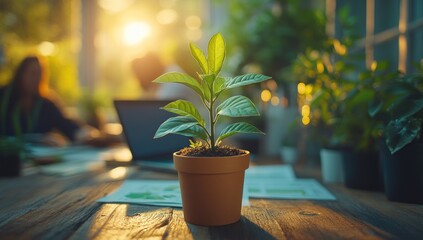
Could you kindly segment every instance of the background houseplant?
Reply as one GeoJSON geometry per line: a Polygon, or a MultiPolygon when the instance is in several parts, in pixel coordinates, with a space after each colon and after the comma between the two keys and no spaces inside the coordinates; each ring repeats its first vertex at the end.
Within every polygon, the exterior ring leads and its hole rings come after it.
{"type": "Polygon", "coordinates": [[[321,49],[328,37],[325,33],[326,20],[324,10],[324,1],[316,1],[306,0],[302,1],[292,0],[251,0],[247,2],[239,0],[232,1],[217,1],[226,14],[219,20],[224,26],[223,32],[229,45],[227,49],[230,56],[229,69],[236,74],[242,74],[248,72],[262,73],[273,77],[274,81],[269,81],[260,85],[244,87],[244,94],[252,98],[256,104],[260,101],[260,92],[264,90],[271,92],[271,96],[280,102],[274,106],[272,102],[261,102],[261,112],[263,117],[248,120],[256,126],[262,125],[266,132],[266,136],[246,135],[237,136],[235,140],[243,147],[252,142],[258,147],[262,154],[277,156],[282,143],[288,135],[290,122],[286,119],[298,114],[296,90],[296,78],[291,73],[290,69],[293,61],[299,53],[305,51],[307,47],[321,49]]]}
{"type": "Polygon", "coordinates": [[[346,185],[353,188],[378,189],[380,185],[380,176],[378,172],[378,167],[376,145],[376,130],[377,122],[367,114],[368,103],[373,99],[375,94],[371,86],[375,79],[376,67],[370,70],[364,70],[361,65],[362,59],[359,55],[350,53],[350,47],[354,45],[354,38],[347,36],[340,39],[333,39],[329,41],[325,51],[309,50],[304,54],[299,55],[293,72],[311,89],[313,96],[311,100],[305,100],[303,106],[310,106],[311,114],[311,124],[313,128],[313,136],[316,136],[322,147],[321,157],[323,178],[327,182],[342,182],[345,175],[346,185]],[[340,172],[344,170],[344,175],[340,172]]]}
{"type": "Polygon", "coordinates": [[[423,204],[423,177],[420,170],[423,169],[423,142],[422,138],[423,110],[423,71],[418,75],[399,76],[389,81],[385,81],[377,87],[378,93],[369,109],[369,114],[381,122],[381,129],[383,133],[383,139],[380,152],[383,164],[385,193],[390,200],[423,204]]]}
{"type": "Polygon", "coordinates": [[[346,39],[342,43],[337,38],[327,41],[325,50],[308,50],[304,53],[299,55],[296,60],[293,67],[293,72],[300,82],[308,91],[309,98],[303,95],[299,95],[299,100],[300,108],[307,110],[310,114],[310,138],[321,147],[320,155],[322,170],[322,177],[325,182],[343,182],[343,172],[342,145],[339,135],[343,133],[336,131],[343,117],[342,116],[343,105],[348,92],[352,88],[351,84],[345,84],[345,77],[352,74],[356,67],[347,56],[347,48],[346,44],[351,45],[350,40],[346,39]]]}
{"type": "Polygon", "coordinates": [[[198,94],[208,113],[208,124],[191,102],[183,100],[174,101],[163,107],[162,109],[180,115],[166,120],[158,129],[154,138],[162,137],[171,133],[200,139],[189,147],[173,154],[176,169],[177,169],[181,187],[184,215],[186,222],[201,225],[223,225],[238,221],[240,217],[244,172],[249,162],[249,152],[244,150],[221,146],[222,140],[237,133],[263,133],[252,125],[245,122],[232,123],[224,128],[217,136],[215,132],[215,128],[221,117],[238,117],[259,116],[258,111],[252,102],[246,97],[239,95],[230,97],[218,105],[219,97],[224,90],[269,80],[269,77],[258,74],[248,74],[231,78],[224,78],[219,75],[225,58],[225,43],[223,37],[218,33],[211,38],[208,45],[208,57],[194,44],[190,45],[192,55],[200,65],[203,74],[198,74],[197,79],[183,73],[167,73],[157,78],[154,82],[163,83],[179,83],[188,86],[198,94]]]}

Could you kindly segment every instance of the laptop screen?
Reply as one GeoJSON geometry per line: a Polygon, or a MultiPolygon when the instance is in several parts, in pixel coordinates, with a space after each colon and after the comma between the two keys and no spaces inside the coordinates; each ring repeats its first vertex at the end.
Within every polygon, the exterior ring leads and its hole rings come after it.
{"type": "Polygon", "coordinates": [[[148,158],[164,157],[172,159],[172,153],[184,147],[189,145],[188,137],[178,135],[170,134],[161,138],[155,139],[153,138],[156,131],[161,124],[170,117],[175,116],[176,115],[161,109],[159,109],[172,101],[170,100],[115,100],[114,103],[120,120],[122,125],[124,134],[129,148],[133,156],[133,160],[140,160],[148,158]]]}

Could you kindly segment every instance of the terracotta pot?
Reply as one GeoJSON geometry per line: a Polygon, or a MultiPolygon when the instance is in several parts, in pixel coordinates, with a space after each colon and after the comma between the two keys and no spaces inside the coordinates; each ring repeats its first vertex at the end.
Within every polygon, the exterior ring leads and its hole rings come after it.
{"type": "Polygon", "coordinates": [[[224,157],[197,157],[181,156],[174,153],[173,158],[179,179],[182,197],[184,217],[186,222],[193,224],[205,226],[214,226],[230,224],[239,221],[241,214],[241,209],[244,178],[244,174],[249,165],[249,158],[250,154],[247,150],[245,154],[236,156],[224,157]]]}

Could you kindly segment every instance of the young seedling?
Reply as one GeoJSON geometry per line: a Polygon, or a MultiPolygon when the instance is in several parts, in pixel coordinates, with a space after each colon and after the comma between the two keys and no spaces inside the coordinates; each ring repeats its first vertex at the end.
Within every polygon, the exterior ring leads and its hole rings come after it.
{"type": "Polygon", "coordinates": [[[230,78],[219,76],[225,57],[225,43],[223,38],[219,32],[210,39],[208,46],[208,56],[206,57],[202,50],[192,43],[190,45],[191,53],[200,66],[202,73],[197,76],[198,80],[186,74],[174,72],[164,74],[153,81],[157,83],[179,83],[187,86],[196,92],[199,96],[208,113],[209,124],[207,124],[203,117],[191,102],[184,100],[177,100],[166,105],[162,109],[176,114],[180,116],[170,118],[160,125],[154,137],[159,138],[169,134],[177,134],[204,140],[213,153],[220,144],[222,140],[235,134],[240,133],[255,133],[262,134],[264,133],[254,126],[245,122],[238,122],[230,124],[223,129],[218,136],[215,132],[216,125],[219,121],[220,116],[233,117],[242,117],[259,116],[259,113],[253,102],[245,96],[239,95],[229,97],[216,107],[215,106],[217,100],[223,91],[234,88],[261,82],[271,78],[260,74],[247,74],[230,78]]]}

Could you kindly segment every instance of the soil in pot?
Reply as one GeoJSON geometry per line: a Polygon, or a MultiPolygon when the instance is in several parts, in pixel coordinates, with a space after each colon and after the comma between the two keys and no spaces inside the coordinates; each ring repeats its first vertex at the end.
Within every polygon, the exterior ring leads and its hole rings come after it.
{"type": "Polygon", "coordinates": [[[230,224],[239,221],[241,214],[242,197],[244,181],[244,174],[249,165],[249,152],[241,155],[225,157],[198,157],[182,156],[175,153],[174,158],[175,167],[177,170],[181,188],[184,215],[185,221],[192,224],[206,226],[216,226],[230,224]]]}
{"type": "Polygon", "coordinates": [[[348,149],[343,151],[344,167],[344,176],[345,186],[351,188],[355,189],[370,190],[382,190],[382,176],[380,167],[379,162],[379,156],[377,152],[360,152],[348,149]]]}
{"type": "Polygon", "coordinates": [[[422,175],[423,167],[423,142],[413,142],[392,155],[385,143],[381,144],[381,158],[383,162],[385,194],[389,200],[401,202],[423,204],[423,173],[422,175]]]}

